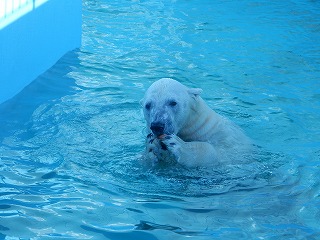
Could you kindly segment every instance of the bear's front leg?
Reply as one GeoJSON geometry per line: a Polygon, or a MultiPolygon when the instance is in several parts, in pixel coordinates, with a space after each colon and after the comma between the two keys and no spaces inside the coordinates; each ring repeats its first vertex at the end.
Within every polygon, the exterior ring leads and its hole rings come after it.
{"type": "Polygon", "coordinates": [[[146,138],[146,151],[145,155],[147,160],[153,164],[157,163],[159,160],[159,151],[158,147],[157,140],[153,134],[151,133],[149,133],[146,138]]]}
{"type": "Polygon", "coordinates": [[[177,162],[188,167],[204,166],[210,164],[216,163],[217,155],[216,151],[213,146],[209,143],[205,142],[186,142],[177,136],[173,134],[174,135],[166,135],[160,139],[166,146],[169,151],[174,155],[177,162]]]}
{"type": "Polygon", "coordinates": [[[146,141],[146,151],[145,155],[148,162],[151,162],[153,166],[154,165],[156,164],[160,161],[166,161],[166,162],[170,161],[171,158],[172,160],[172,155],[168,150],[165,144],[158,138],[154,135],[151,133],[150,132],[147,136],[146,141]]]}

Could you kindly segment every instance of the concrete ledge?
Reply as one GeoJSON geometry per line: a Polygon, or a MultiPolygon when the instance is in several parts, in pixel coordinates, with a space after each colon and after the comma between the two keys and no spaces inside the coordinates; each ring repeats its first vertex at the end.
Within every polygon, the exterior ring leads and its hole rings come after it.
{"type": "MultiPolygon", "coordinates": [[[[67,52],[76,48],[80,47],[81,43],[82,4],[82,0],[53,0],[43,1],[43,3],[37,7],[33,7],[32,10],[0,30],[0,103],[1,103],[11,98],[49,68],[67,52]]],[[[38,0],[33,0],[33,4],[38,0]]]]}

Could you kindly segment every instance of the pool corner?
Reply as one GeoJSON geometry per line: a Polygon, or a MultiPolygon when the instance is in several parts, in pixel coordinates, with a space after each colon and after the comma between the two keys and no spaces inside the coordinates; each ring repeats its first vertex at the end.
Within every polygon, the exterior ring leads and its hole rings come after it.
{"type": "Polygon", "coordinates": [[[15,19],[0,28],[0,104],[13,97],[41,74],[49,68],[67,52],[81,46],[82,18],[82,0],[68,0],[60,1],[46,0],[25,0],[22,6],[10,9],[10,14],[0,16],[0,22],[7,22],[10,18],[15,19]],[[18,12],[24,13],[17,17],[18,12]]]}

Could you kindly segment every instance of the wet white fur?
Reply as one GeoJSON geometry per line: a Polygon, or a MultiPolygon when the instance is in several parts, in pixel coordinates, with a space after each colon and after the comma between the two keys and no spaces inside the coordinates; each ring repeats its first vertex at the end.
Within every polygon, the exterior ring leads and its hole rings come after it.
{"type": "Polygon", "coordinates": [[[197,88],[189,88],[178,82],[169,78],[165,78],[157,81],[150,86],[141,102],[144,109],[144,116],[146,120],[149,136],[146,142],[146,155],[147,161],[155,162],[164,161],[176,161],[186,166],[201,166],[226,162],[238,158],[240,154],[247,151],[250,146],[250,142],[239,127],[227,119],[218,114],[211,109],[199,95],[202,90],[197,88]],[[151,136],[150,125],[156,115],[159,119],[159,112],[163,113],[163,118],[173,130],[172,134],[168,134],[166,138],[161,139],[151,136]],[[176,109],[167,105],[168,100],[173,100],[177,102],[176,109]],[[146,110],[145,106],[149,102],[152,106],[152,110],[146,110]],[[168,150],[161,149],[161,142],[166,145],[168,150]]]}

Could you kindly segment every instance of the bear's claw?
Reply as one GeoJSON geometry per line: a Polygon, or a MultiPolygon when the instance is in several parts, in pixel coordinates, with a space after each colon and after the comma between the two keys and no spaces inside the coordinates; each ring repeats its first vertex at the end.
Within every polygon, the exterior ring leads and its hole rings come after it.
{"type": "Polygon", "coordinates": [[[177,158],[179,155],[179,151],[181,147],[180,141],[181,141],[179,137],[175,135],[167,135],[162,141],[163,145],[164,143],[165,145],[170,152],[172,152],[177,158]]]}

